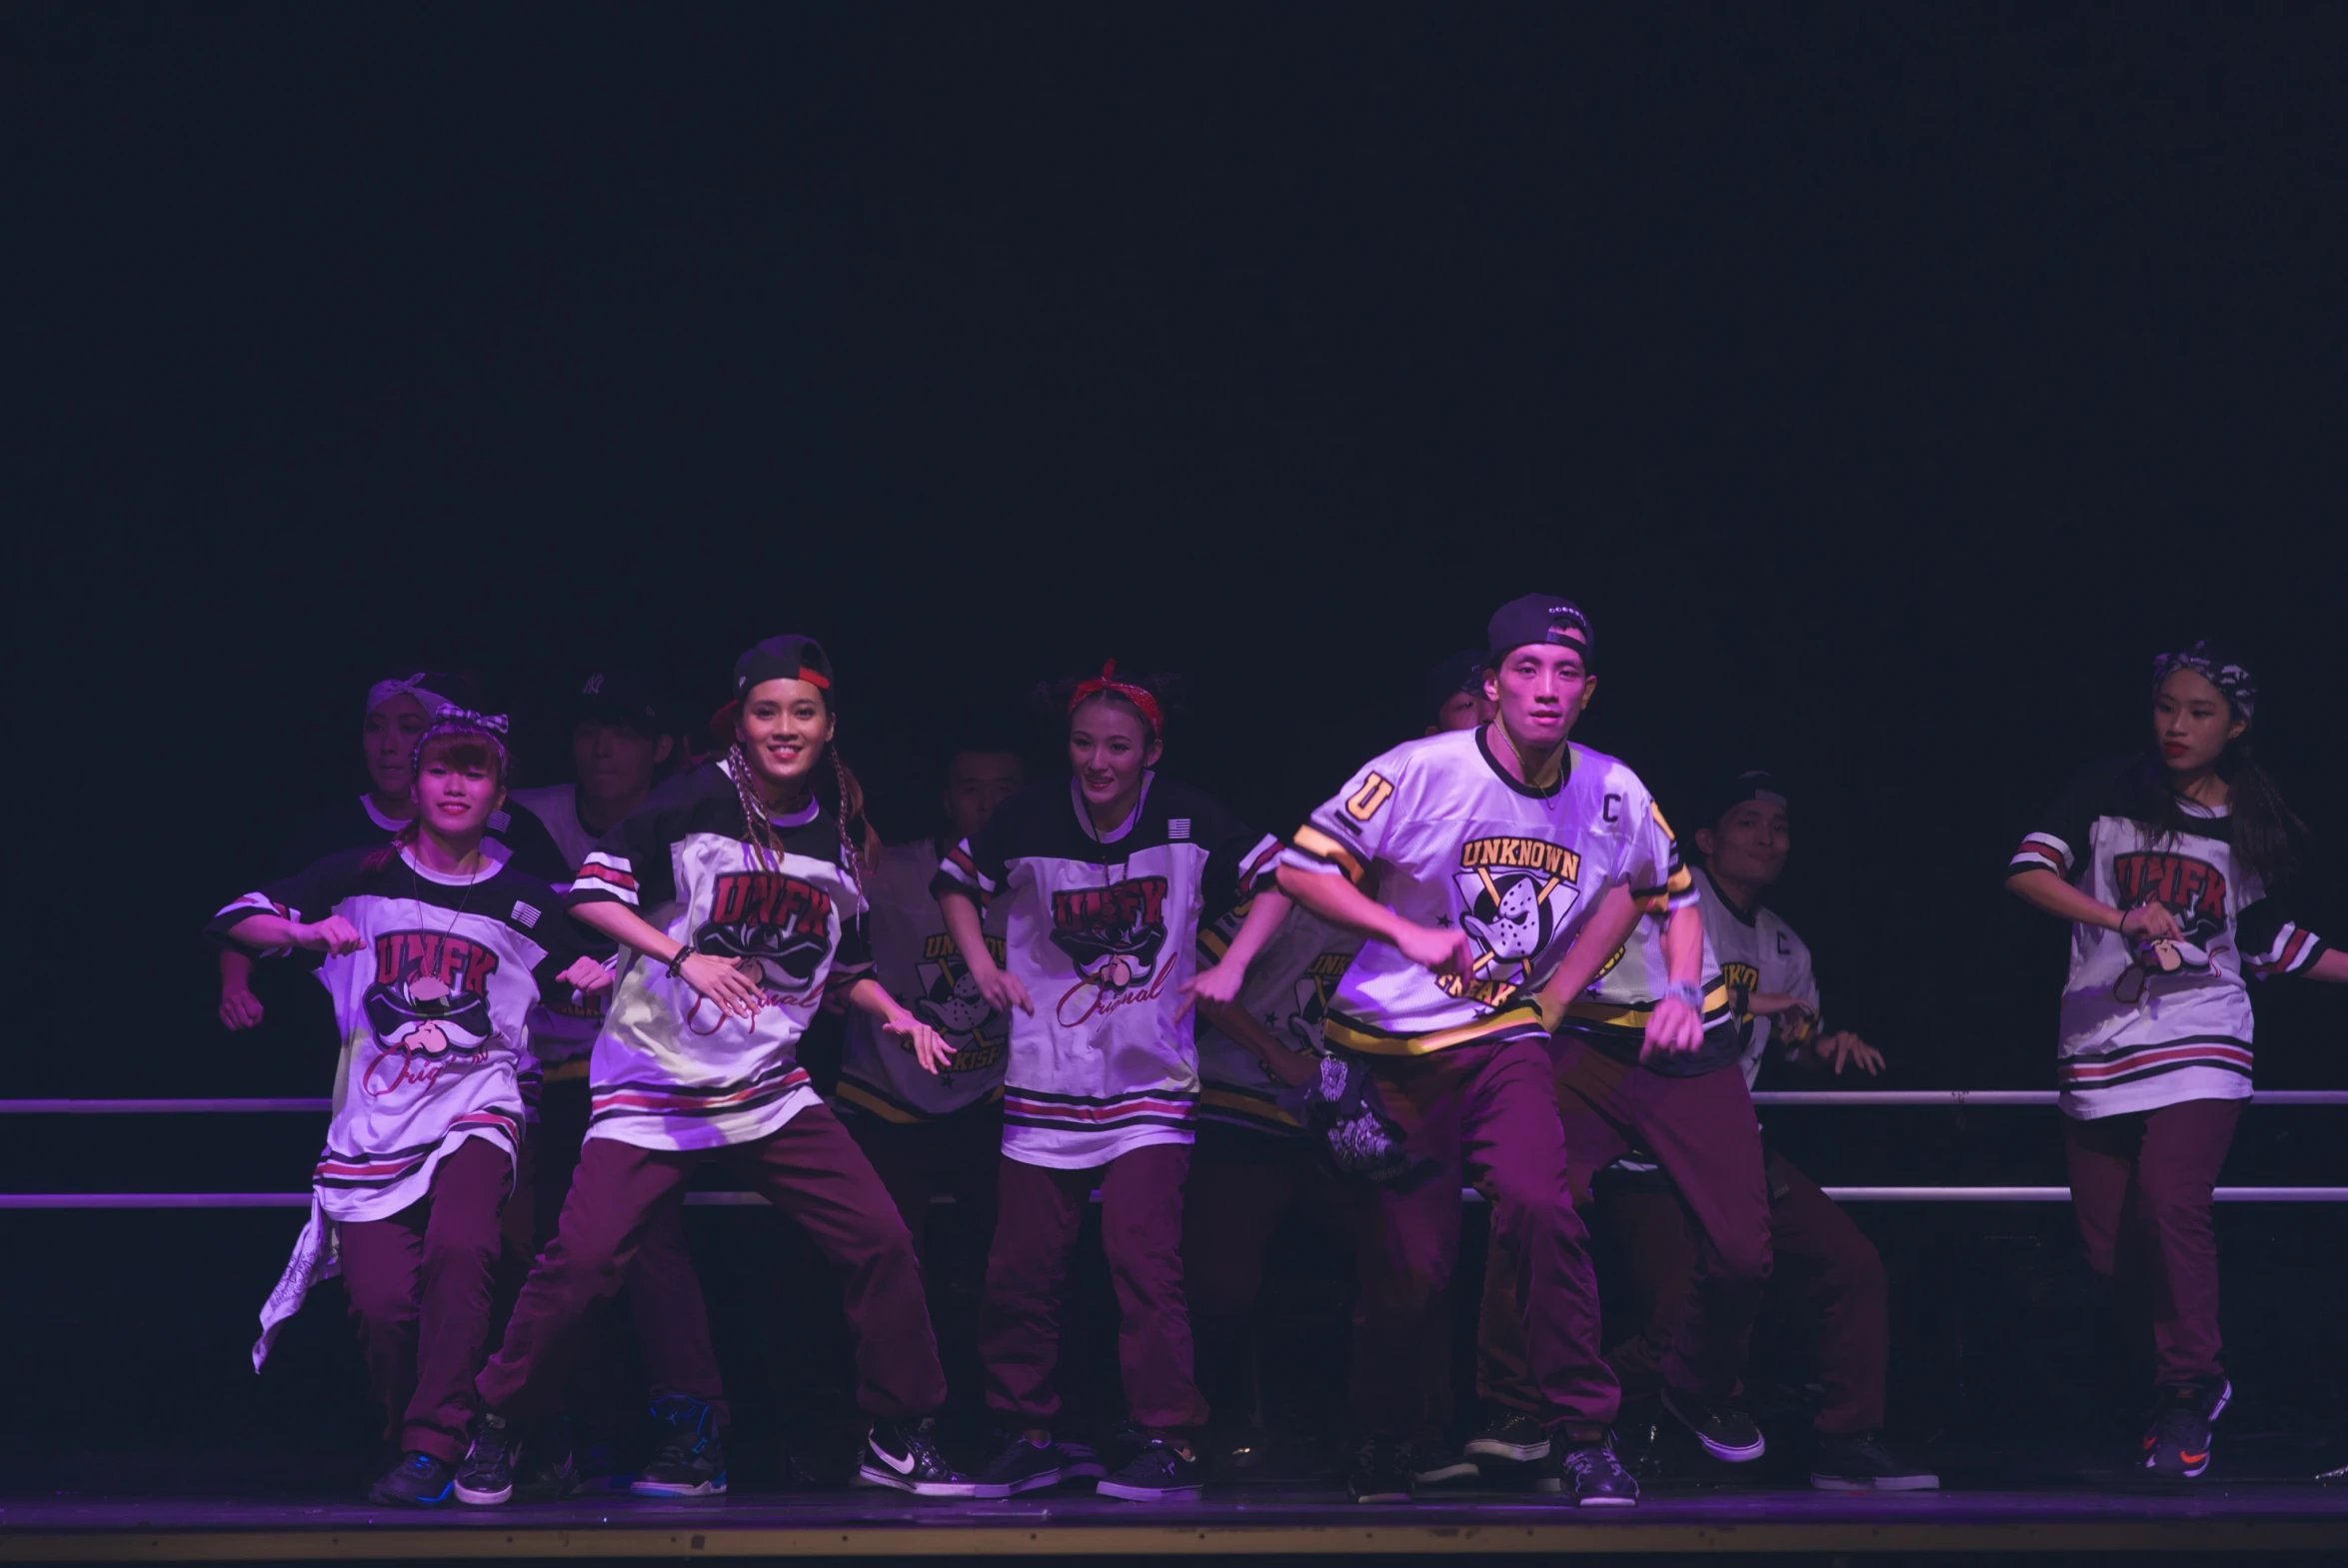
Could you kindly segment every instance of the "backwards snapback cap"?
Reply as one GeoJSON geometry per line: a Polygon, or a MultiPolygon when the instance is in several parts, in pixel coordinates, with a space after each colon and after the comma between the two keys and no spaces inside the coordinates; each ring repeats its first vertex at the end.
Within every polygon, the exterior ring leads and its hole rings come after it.
{"type": "Polygon", "coordinates": [[[1790,803],[1784,784],[1776,775],[1765,769],[1751,769],[1716,780],[1705,797],[1700,825],[1713,828],[1729,810],[1748,801],[1757,800],[1783,805],[1790,803]]]}
{"type": "Polygon", "coordinates": [[[1421,712],[1427,724],[1436,722],[1452,698],[1463,693],[1480,693],[1483,678],[1490,660],[1481,650],[1463,650],[1444,659],[1429,670],[1423,679],[1421,712]]]}
{"type": "Polygon", "coordinates": [[[1515,649],[1530,645],[1568,646],[1578,650],[1586,663],[1594,651],[1594,636],[1586,615],[1573,603],[1556,595],[1533,593],[1511,601],[1493,614],[1487,626],[1487,643],[1490,660],[1495,665],[1515,649]]]}
{"type": "Polygon", "coordinates": [[[753,688],[772,680],[802,680],[825,691],[827,705],[834,705],[832,665],[822,645],[812,639],[791,633],[764,640],[743,654],[735,664],[731,700],[712,717],[710,727],[714,739],[731,743],[743,699],[753,688]]]}

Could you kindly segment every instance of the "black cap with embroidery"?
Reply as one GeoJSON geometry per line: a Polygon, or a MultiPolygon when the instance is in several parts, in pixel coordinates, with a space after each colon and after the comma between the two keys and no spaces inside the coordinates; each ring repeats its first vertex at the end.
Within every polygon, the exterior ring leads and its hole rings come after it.
{"type": "Polygon", "coordinates": [[[1453,698],[1463,693],[1480,693],[1488,659],[1481,650],[1464,650],[1450,656],[1434,666],[1422,680],[1422,712],[1425,722],[1431,724],[1439,722],[1443,711],[1453,698]]]}
{"type": "Polygon", "coordinates": [[[1577,648],[1586,663],[1594,651],[1594,637],[1587,616],[1570,601],[1554,595],[1534,593],[1514,599],[1494,613],[1487,626],[1488,654],[1495,665],[1515,649],[1529,645],[1555,645],[1577,648]]]}
{"type": "Polygon", "coordinates": [[[589,675],[571,701],[569,711],[572,723],[591,722],[629,727],[648,737],[666,733],[661,706],[651,682],[639,671],[624,667],[615,667],[589,675]]]}
{"type": "Polygon", "coordinates": [[[1752,769],[1738,772],[1715,781],[1703,800],[1703,810],[1697,825],[1709,828],[1714,827],[1729,810],[1748,801],[1757,800],[1783,805],[1789,802],[1783,782],[1766,769],[1752,769]]]}

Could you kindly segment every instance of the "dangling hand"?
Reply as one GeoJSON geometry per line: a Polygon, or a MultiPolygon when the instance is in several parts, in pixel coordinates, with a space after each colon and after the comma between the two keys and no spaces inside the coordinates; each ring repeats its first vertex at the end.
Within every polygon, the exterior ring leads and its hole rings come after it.
{"type": "Polygon", "coordinates": [[[600,994],[611,989],[615,979],[612,970],[599,960],[589,957],[581,957],[556,976],[556,983],[569,985],[584,998],[600,994]]]}
{"type": "Polygon", "coordinates": [[[884,1031],[899,1038],[912,1049],[923,1068],[934,1075],[941,1074],[951,1062],[957,1050],[939,1031],[910,1012],[902,1012],[896,1016],[881,1021],[884,1031]]]}

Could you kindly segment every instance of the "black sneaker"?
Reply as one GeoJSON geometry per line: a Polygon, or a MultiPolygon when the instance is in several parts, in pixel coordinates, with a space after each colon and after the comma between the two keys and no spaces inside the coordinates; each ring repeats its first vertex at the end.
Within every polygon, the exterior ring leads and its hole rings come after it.
{"type": "Polygon", "coordinates": [[[1731,1407],[1714,1408],[1693,1395],[1665,1385],[1660,1394],[1662,1408],[1691,1432],[1710,1456],[1727,1463],[1746,1463],[1764,1456],[1767,1441],[1751,1415],[1731,1407]]]}
{"type": "Polygon", "coordinates": [[[1901,1461],[1878,1443],[1872,1431],[1849,1434],[1820,1434],[1809,1480],[1813,1488],[1830,1491],[1899,1491],[1939,1489],[1938,1476],[1901,1461]]]}
{"type": "Polygon", "coordinates": [[[956,1471],[944,1458],[937,1447],[934,1418],[915,1419],[876,1418],[871,1427],[855,1479],[861,1484],[886,1487],[923,1496],[970,1497],[980,1495],[973,1479],[956,1471]]]}
{"type": "Polygon", "coordinates": [[[1634,1507],[1640,1494],[1637,1481],[1621,1466],[1608,1439],[1602,1438],[1593,1442],[1563,1445],[1558,1464],[1562,1483],[1561,1491],[1578,1507],[1634,1507]]]}
{"type": "Polygon", "coordinates": [[[477,1418],[469,1451],[456,1469],[454,1491],[458,1502],[478,1506],[502,1504],[512,1498],[518,1436],[504,1418],[486,1413],[477,1418]]]}
{"type": "Polygon", "coordinates": [[[1411,1443],[1406,1455],[1412,1481],[1418,1486],[1429,1486],[1446,1482],[1479,1477],[1480,1471],[1475,1463],[1444,1443],[1431,1439],[1424,1439],[1411,1443]]]}
{"type": "Polygon", "coordinates": [[[1049,1440],[1042,1444],[1033,1443],[1022,1433],[1007,1434],[995,1456],[972,1477],[973,1496],[984,1499],[997,1499],[1048,1488],[1083,1475],[1097,1480],[1107,1472],[1090,1448],[1049,1440]]]}
{"type": "Polygon", "coordinates": [[[1129,1463],[1097,1483],[1098,1494],[1135,1502],[1195,1502],[1201,1495],[1201,1466],[1193,1454],[1187,1456],[1165,1439],[1154,1438],[1129,1463]]]}
{"type": "Polygon", "coordinates": [[[725,1455],[713,1407],[689,1396],[675,1395],[660,1400],[651,1409],[660,1427],[652,1457],[628,1489],[638,1495],[668,1497],[714,1497],[726,1494],[729,1479],[725,1455]]]}
{"type": "Polygon", "coordinates": [[[2187,1479],[2200,1477],[2208,1468],[2212,1452],[2214,1422],[2231,1401],[2231,1383],[2222,1377],[2201,1382],[2166,1386],[2159,1392],[2160,1404],[2152,1424],[2143,1437],[2143,1468],[2165,1478],[2187,1479]]]}
{"type": "Polygon", "coordinates": [[[446,1461],[420,1451],[410,1451],[370,1486],[366,1498],[373,1503],[432,1506],[448,1500],[455,1482],[456,1468],[446,1461]]]}
{"type": "Polygon", "coordinates": [[[519,1445],[520,1459],[514,1479],[515,1495],[529,1501],[560,1500],[578,1489],[581,1477],[574,1456],[568,1419],[557,1418],[519,1445]]]}
{"type": "Polygon", "coordinates": [[[1409,1446],[1400,1439],[1371,1436],[1362,1443],[1348,1469],[1347,1488],[1357,1503],[1407,1503],[1412,1500],[1414,1481],[1409,1446]]]}
{"type": "Polygon", "coordinates": [[[1536,1418],[1524,1412],[1494,1407],[1490,1419],[1464,1446],[1464,1455],[1520,1463],[1530,1463],[1546,1458],[1551,1450],[1550,1433],[1536,1418]]]}

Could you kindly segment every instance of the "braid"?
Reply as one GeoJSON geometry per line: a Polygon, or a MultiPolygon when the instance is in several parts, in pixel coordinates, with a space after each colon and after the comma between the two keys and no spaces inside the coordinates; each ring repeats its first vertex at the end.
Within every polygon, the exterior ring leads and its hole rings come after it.
{"type": "Polygon", "coordinates": [[[781,854],[768,813],[757,799],[749,783],[750,765],[742,746],[737,742],[730,751],[731,773],[745,820],[746,836],[762,866],[771,872],[779,870],[781,854]]]}
{"type": "Polygon", "coordinates": [[[827,746],[838,796],[837,821],[844,867],[852,878],[862,885],[863,877],[861,841],[864,827],[864,797],[860,782],[844,761],[835,741],[827,746]]]}

